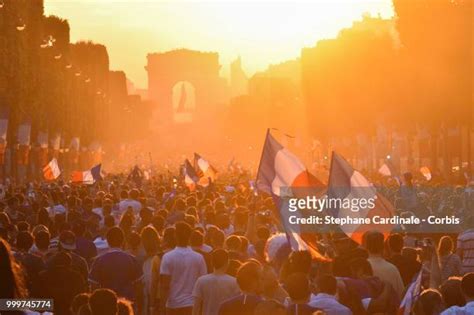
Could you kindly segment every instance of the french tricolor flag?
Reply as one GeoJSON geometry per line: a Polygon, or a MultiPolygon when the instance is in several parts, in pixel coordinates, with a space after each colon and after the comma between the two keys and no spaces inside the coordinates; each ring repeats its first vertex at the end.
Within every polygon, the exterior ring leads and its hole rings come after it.
{"type": "Polygon", "coordinates": [[[97,181],[102,179],[101,172],[101,164],[98,164],[89,170],[83,171],[76,171],[72,172],[71,177],[71,179],[72,183],[76,183],[91,184],[95,183],[97,181]]]}
{"type": "Polygon", "coordinates": [[[395,212],[393,207],[387,199],[377,192],[375,186],[364,177],[360,172],[356,170],[340,155],[333,151],[331,162],[330,173],[328,184],[327,196],[329,200],[344,200],[348,201],[343,205],[348,205],[358,204],[359,209],[356,211],[349,207],[342,206],[332,207],[328,210],[333,217],[345,218],[349,217],[353,219],[360,218],[370,218],[371,224],[347,224],[339,227],[344,233],[358,243],[362,243],[362,237],[365,232],[377,230],[386,235],[390,233],[393,228],[392,224],[379,224],[374,222],[373,217],[378,216],[381,218],[391,218],[395,212]],[[374,207],[370,207],[368,200],[374,200],[374,207]]]}
{"type": "Polygon", "coordinates": [[[288,205],[285,201],[285,197],[289,195],[295,196],[301,194],[301,189],[315,189],[320,191],[324,189],[324,185],[310,173],[304,165],[294,154],[284,147],[267,131],[266,139],[264,145],[261,159],[257,175],[257,188],[262,191],[271,194],[276,205],[279,211],[279,216],[292,249],[296,251],[301,250],[308,250],[314,258],[323,259],[318,250],[316,244],[315,233],[305,233],[302,226],[290,224],[289,215],[296,215],[288,210],[288,205]]]}
{"type": "Polygon", "coordinates": [[[183,168],[184,181],[186,186],[192,191],[194,191],[199,180],[199,178],[197,175],[195,170],[191,164],[188,159],[186,159],[183,168]]]}

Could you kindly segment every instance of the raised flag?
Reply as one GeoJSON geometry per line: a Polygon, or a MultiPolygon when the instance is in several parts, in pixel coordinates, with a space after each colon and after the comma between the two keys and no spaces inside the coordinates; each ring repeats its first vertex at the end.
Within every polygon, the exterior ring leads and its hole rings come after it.
{"type": "Polygon", "coordinates": [[[417,276],[415,280],[411,283],[406,292],[405,295],[400,304],[400,306],[397,314],[400,315],[408,315],[412,313],[413,306],[420,295],[421,293],[422,275],[422,271],[420,271],[417,276]]]}
{"type": "Polygon", "coordinates": [[[76,171],[72,172],[71,177],[71,181],[74,183],[94,184],[95,182],[102,179],[101,172],[101,164],[99,164],[88,170],[84,171],[76,171]]]}
{"type": "Polygon", "coordinates": [[[400,176],[395,167],[389,157],[385,161],[385,163],[379,168],[378,173],[386,177],[391,177],[395,179],[399,186],[402,182],[400,176]]]}
{"type": "Polygon", "coordinates": [[[432,175],[430,169],[428,167],[424,166],[420,168],[420,173],[424,176],[427,181],[430,181],[432,179],[432,175]]]}
{"type": "Polygon", "coordinates": [[[184,181],[186,186],[192,191],[196,189],[196,185],[199,181],[199,177],[197,176],[196,172],[191,164],[188,159],[186,159],[183,168],[184,181]]]}
{"type": "Polygon", "coordinates": [[[258,189],[272,195],[274,201],[278,209],[281,222],[285,230],[289,244],[293,250],[308,250],[314,258],[324,259],[318,251],[315,234],[305,232],[301,225],[290,224],[289,216],[296,214],[289,211],[288,204],[285,198],[289,196],[301,196],[302,189],[308,194],[308,189],[314,193],[320,192],[324,189],[324,185],[311,174],[302,163],[294,154],[284,147],[267,131],[266,137],[258,170],[256,185],[258,189]]]}
{"type": "Polygon", "coordinates": [[[198,184],[205,187],[209,185],[212,182],[214,182],[217,176],[217,172],[215,168],[206,160],[196,153],[194,153],[194,169],[196,172],[196,174],[199,178],[198,184]]]}
{"type": "Polygon", "coordinates": [[[136,185],[139,186],[141,185],[144,177],[143,171],[137,166],[139,165],[135,165],[135,166],[130,173],[127,179],[132,181],[135,182],[136,185]]]}
{"type": "Polygon", "coordinates": [[[25,120],[19,125],[18,129],[17,140],[19,145],[29,146],[30,145],[31,127],[31,122],[29,119],[25,120]]]}
{"type": "Polygon", "coordinates": [[[330,205],[327,209],[333,217],[343,218],[352,220],[347,224],[342,225],[338,227],[348,236],[359,243],[361,243],[363,234],[368,231],[377,230],[386,235],[393,229],[393,224],[384,224],[374,223],[373,217],[377,216],[383,219],[390,218],[394,215],[394,208],[387,199],[377,192],[375,186],[366,179],[360,172],[356,170],[339,154],[333,152],[332,156],[328,186],[327,196],[330,205]],[[360,222],[366,219],[371,223],[351,223],[354,222],[360,222]]]}
{"type": "Polygon", "coordinates": [[[61,172],[58,165],[56,158],[53,158],[43,169],[43,176],[45,180],[52,181],[56,179],[60,176],[61,172]]]}

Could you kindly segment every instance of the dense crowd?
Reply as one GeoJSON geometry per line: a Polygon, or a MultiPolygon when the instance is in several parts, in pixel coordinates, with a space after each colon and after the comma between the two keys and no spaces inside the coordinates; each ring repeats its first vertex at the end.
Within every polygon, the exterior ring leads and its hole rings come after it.
{"type": "Polygon", "coordinates": [[[2,187],[0,209],[0,298],[53,298],[55,314],[93,315],[134,314],[253,315],[306,314],[348,315],[353,314],[397,314],[408,289],[419,280],[421,288],[406,312],[420,315],[443,314],[474,314],[474,215],[474,190],[472,186],[420,185],[407,181],[400,187],[386,182],[381,188],[401,216],[456,215],[463,219],[461,224],[439,231],[432,231],[426,226],[411,227],[397,226],[389,236],[375,231],[365,234],[363,244],[357,244],[344,234],[337,232],[317,235],[318,250],[325,259],[316,259],[307,251],[292,251],[282,230],[272,198],[256,191],[249,183],[249,176],[224,174],[216,183],[190,190],[179,178],[163,173],[139,180],[123,175],[109,175],[93,185],[72,185],[65,182],[16,184],[10,183],[2,187]]]}

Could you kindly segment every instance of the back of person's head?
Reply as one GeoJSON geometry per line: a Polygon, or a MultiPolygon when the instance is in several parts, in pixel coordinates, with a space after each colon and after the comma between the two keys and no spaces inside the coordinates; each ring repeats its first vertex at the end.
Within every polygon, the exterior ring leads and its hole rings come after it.
{"type": "Polygon", "coordinates": [[[217,229],[212,233],[211,242],[211,246],[214,248],[222,248],[224,244],[225,240],[225,235],[223,231],[219,229],[217,229]]]}
{"type": "Polygon", "coordinates": [[[80,221],[78,222],[77,222],[73,225],[73,229],[72,230],[76,236],[76,237],[80,237],[84,236],[84,234],[86,230],[86,226],[84,222],[80,221]]]}
{"type": "Polygon", "coordinates": [[[383,254],[384,246],[384,238],[383,234],[377,231],[371,231],[366,234],[366,238],[365,239],[366,243],[366,247],[369,253],[370,254],[379,255],[383,254]]]}
{"type": "Polygon", "coordinates": [[[59,251],[53,256],[51,260],[53,265],[57,267],[70,267],[72,264],[72,258],[70,253],[66,251],[59,251]]]}
{"type": "Polygon", "coordinates": [[[157,232],[155,228],[151,226],[147,226],[142,230],[141,235],[141,242],[147,255],[151,256],[157,254],[159,250],[160,244],[160,240],[157,232]]]}
{"type": "Polygon", "coordinates": [[[90,294],[88,293],[79,293],[81,294],[77,294],[73,299],[70,306],[71,312],[73,315],[77,315],[80,309],[83,305],[87,305],[89,301],[90,294]]]}
{"type": "Polygon", "coordinates": [[[269,238],[271,234],[269,228],[266,227],[266,226],[262,226],[258,228],[256,233],[259,240],[261,240],[265,241],[269,238]]]}
{"type": "Polygon", "coordinates": [[[241,246],[241,240],[238,236],[234,235],[232,235],[228,237],[227,238],[225,241],[226,248],[230,251],[239,251],[241,246]]]}
{"type": "Polygon", "coordinates": [[[152,219],[151,223],[154,227],[156,230],[156,231],[160,233],[163,229],[165,225],[166,221],[164,217],[160,215],[154,215],[152,219]]]}
{"type": "Polygon", "coordinates": [[[311,270],[311,265],[312,259],[311,255],[309,251],[303,250],[301,251],[296,251],[291,253],[289,258],[290,268],[290,272],[299,272],[309,274],[311,270]]]}
{"type": "Polygon", "coordinates": [[[229,261],[229,256],[227,251],[223,249],[216,249],[211,253],[212,264],[215,269],[220,269],[227,268],[229,261]]]}
{"type": "Polygon", "coordinates": [[[30,224],[27,222],[25,221],[21,221],[16,224],[18,231],[24,231],[28,232],[30,229],[30,224]]]}
{"type": "Polygon", "coordinates": [[[439,242],[438,249],[438,251],[440,256],[444,256],[450,254],[453,250],[454,246],[452,238],[449,236],[442,236],[439,242]]]}
{"type": "Polygon", "coordinates": [[[108,243],[110,247],[122,247],[122,246],[124,242],[124,234],[121,228],[117,227],[113,227],[108,230],[106,237],[108,243]]]}
{"type": "Polygon", "coordinates": [[[141,241],[140,235],[137,232],[133,231],[134,232],[130,232],[127,237],[127,244],[129,249],[135,250],[139,248],[141,241]]]}
{"type": "Polygon", "coordinates": [[[311,294],[309,281],[307,273],[296,272],[291,274],[286,278],[285,283],[285,287],[290,297],[293,302],[300,302],[308,300],[311,294]]]}
{"type": "Polygon", "coordinates": [[[117,296],[113,290],[107,289],[96,289],[91,295],[89,300],[89,304],[91,311],[92,315],[116,315],[118,310],[117,303],[117,296]]]}
{"type": "Polygon", "coordinates": [[[461,282],[461,287],[463,294],[466,298],[467,299],[474,299],[474,272],[471,272],[464,275],[461,282]]]}
{"type": "Polygon", "coordinates": [[[78,309],[77,315],[92,315],[92,312],[90,308],[89,304],[85,304],[81,306],[80,305],[79,311],[78,309]]]}
{"type": "Polygon", "coordinates": [[[187,247],[189,244],[189,240],[192,232],[192,228],[191,227],[188,223],[182,221],[175,223],[175,230],[176,242],[177,246],[182,247],[187,247]]]}
{"type": "Polygon", "coordinates": [[[118,301],[117,305],[118,309],[117,315],[133,315],[134,313],[132,305],[132,303],[128,300],[124,298],[120,298],[118,301]]]}
{"type": "Polygon", "coordinates": [[[241,262],[235,259],[230,259],[226,270],[226,274],[231,275],[229,276],[236,277],[237,275],[237,273],[242,264],[241,263],[241,262]]]}
{"type": "Polygon", "coordinates": [[[163,243],[165,247],[169,248],[173,248],[177,245],[176,244],[175,227],[168,227],[164,229],[163,234],[163,243]]]}
{"type": "Polygon", "coordinates": [[[25,288],[24,276],[21,267],[16,263],[9,246],[7,242],[0,237],[0,298],[22,298],[26,296],[27,292],[25,288]]]}
{"type": "Polygon", "coordinates": [[[120,198],[123,199],[127,199],[128,197],[128,192],[126,190],[122,190],[120,193],[120,198]]]}
{"type": "Polygon", "coordinates": [[[203,233],[197,230],[193,230],[190,237],[190,245],[193,247],[199,247],[203,245],[204,241],[204,237],[203,233]]]}
{"type": "Polygon", "coordinates": [[[402,251],[404,244],[404,240],[402,235],[398,233],[394,233],[396,234],[391,234],[388,238],[388,242],[389,248],[392,253],[399,253],[402,251]]]}
{"type": "Polygon", "coordinates": [[[445,302],[445,306],[448,308],[452,306],[461,306],[465,305],[465,299],[462,292],[461,286],[461,282],[462,278],[460,277],[451,277],[445,281],[440,287],[440,292],[445,302]]]}
{"type": "Polygon", "coordinates": [[[140,193],[138,189],[132,189],[130,192],[130,198],[136,200],[138,200],[140,193]]]}
{"type": "Polygon", "coordinates": [[[350,261],[349,266],[353,277],[358,278],[365,276],[371,276],[373,275],[373,271],[371,266],[368,260],[364,258],[355,258],[350,261]]]}
{"type": "Polygon", "coordinates": [[[240,289],[245,292],[257,293],[259,286],[261,275],[261,266],[253,262],[247,262],[242,264],[238,270],[236,278],[240,289]]]}
{"type": "Polygon", "coordinates": [[[426,289],[428,290],[424,290],[416,301],[414,306],[413,313],[415,315],[425,315],[440,314],[444,307],[444,306],[441,294],[436,290],[430,289],[426,289]]]}
{"type": "Polygon", "coordinates": [[[49,246],[50,242],[50,233],[47,231],[39,231],[39,232],[35,234],[35,243],[37,247],[41,250],[47,250],[49,246]]]}
{"type": "Polygon", "coordinates": [[[262,302],[258,304],[254,311],[254,315],[285,315],[286,313],[286,309],[284,305],[274,300],[268,300],[262,302]]]}
{"type": "Polygon", "coordinates": [[[328,294],[333,295],[335,295],[337,291],[337,282],[335,277],[331,275],[321,275],[317,280],[317,284],[319,292],[328,294]]]}
{"type": "Polygon", "coordinates": [[[29,251],[32,246],[34,242],[34,239],[30,232],[24,231],[22,231],[17,234],[16,245],[17,249],[23,251],[29,251]]]}

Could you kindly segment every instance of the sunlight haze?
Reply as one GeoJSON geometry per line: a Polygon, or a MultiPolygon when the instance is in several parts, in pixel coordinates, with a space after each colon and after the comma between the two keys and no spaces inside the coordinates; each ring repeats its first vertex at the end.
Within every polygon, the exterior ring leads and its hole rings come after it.
{"type": "Polygon", "coordinates": [[[227,75],[229,63],[240,55],[247,75],[251,75],[257,71],[264,70],[268,65],[299,57],[301,48],[314,45],[319,39],[334,37],[341,28],[350,26],[354,20],[360,19],[364,12],[390,18],[393,14],[393,8],[390,0],[293,1],[289,0],[277,1],[262,0],[252,1],[190,1],[150,0],[146,1],[126,0],[119,1],[109,0],[45,0],[45,13],[67,19],[71,27],[71,41],[90,40],[107,46],[112,69],[123,69],[131,80],[139,87],[146,87],[147,81],[145,66],[147,53],[183,48],[219,52],[222,68],[221,75],[227,75]]]}

